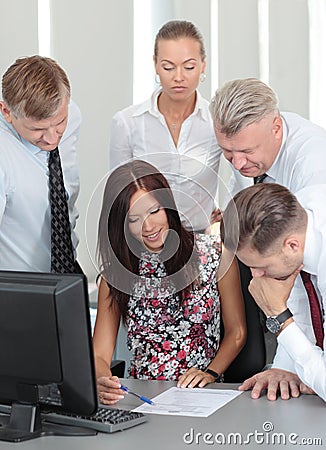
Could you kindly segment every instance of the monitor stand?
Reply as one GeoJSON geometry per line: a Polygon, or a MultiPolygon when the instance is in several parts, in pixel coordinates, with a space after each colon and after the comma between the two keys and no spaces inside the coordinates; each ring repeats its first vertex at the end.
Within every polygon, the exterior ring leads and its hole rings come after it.
{"type": "Polygon", "coordinates": [[[89,436],[96,435],[97,431],[86,428],[62,425],[58,424],[42,422],[42,419],[39,405],[35,404],[13,403],[11,409],[10,417],[6,416],[0,416],[0,441],[19,442],[47,435],[72,436],[89,436]]]}

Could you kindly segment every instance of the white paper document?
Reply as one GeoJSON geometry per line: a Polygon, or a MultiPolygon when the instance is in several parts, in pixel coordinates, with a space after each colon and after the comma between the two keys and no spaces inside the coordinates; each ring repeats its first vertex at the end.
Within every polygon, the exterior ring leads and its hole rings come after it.
{"type": "Polygon", "coordinates": [[[191,389],[173,387],[152,399],[154,405],[144,404],[133,410],[137,412],[157,414],[186,416],[207,417],[241,394],[242,392],[235,390],[206,389],[200,388],[191,389]]]}

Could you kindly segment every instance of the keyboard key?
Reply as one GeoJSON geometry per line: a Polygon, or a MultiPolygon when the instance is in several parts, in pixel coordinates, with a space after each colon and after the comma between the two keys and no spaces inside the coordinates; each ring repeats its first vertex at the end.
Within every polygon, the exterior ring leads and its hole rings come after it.
{"type": "Polygon", "coordinates": [[[94,416],[79,416],[69,413],[56,413],[50,412],[42,415],[43,419],[48,422],[94,429],[95,430],[106,433],[111,433],[135,426],[149,420],[146,416],[141,413],[134,412],[121,409],[113,409],[100,407],[94,416]]]}

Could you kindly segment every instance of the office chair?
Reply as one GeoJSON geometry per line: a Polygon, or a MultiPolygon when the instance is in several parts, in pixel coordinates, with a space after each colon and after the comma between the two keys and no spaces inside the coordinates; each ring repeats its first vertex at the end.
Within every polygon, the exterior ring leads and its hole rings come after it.
{"type": "MultiPolygon", "coordinates": [[[[259,372],[266,366],[266,351],[264,331],[261,319],[261,311],[255,302],[248,290],[248,286],[251,279],[251,274],[249,268],[245,266],[239,261],[238,261],[241,278],[241,284],[243,297],[245,305],[245,309],[247,330],[247,339],[245,345],[239,354],[225,372],[224,377],[224,381],[228,383],[241,383],[246,379],[259,372]]],[[[221,337],[223,334],[223,325],[221,321],[221,337]]]]}
{"type": "Polygon", "coordinates": [[[111,368],[111,372],[113,376],[116,376],[120,378],[124,378],[125,370],[125,366],[126,364],[124,360],[112,360],[110,368],[111,368]]]}

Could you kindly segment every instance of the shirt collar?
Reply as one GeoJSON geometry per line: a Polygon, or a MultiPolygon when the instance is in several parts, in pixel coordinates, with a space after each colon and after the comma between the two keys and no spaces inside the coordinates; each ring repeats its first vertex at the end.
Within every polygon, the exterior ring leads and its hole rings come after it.
{"type": "MultiPolygon", "coordinates": [[[[158,108],[158,97],[162,91],[162,87],[155,90],[150,98],[136,107],[132,117],[136,117],[146,113],[148,113],[158,118],[162,115],[158,108]]],[[[202,96],[198,90],[196,90],[196,102],[194,110],[191,115],[200,115],[204,121],[210,121],[209,113],[205,107],[205,101],[202,96]]]]}
{"type": "Polygon", "coordinates": [[[279,161],[281,158],[285,150],[285,146],[288,135],[288,128],[286,123],[282,115],[281,114],[282,126],[282,143],[279,151],[274,162],[268,171],[266,171],[267,175],[275,180],[276,178],[277,180],[277,175],[279,167],[279,161]]]}
{"type": "MultiPolygon", "coordinates": [[[[35,155],[42,154],[44,153],[44,152],[43,150],[27,141],[19,135],[19,139],[23,144],[31,153],[35,155]]],[[[47,153],[49,152],[45,152],[45,153],[47,153]]]]}
{"type": "Polygon", "coordinates": [[[15,129],[12,125],[5,120],[2,114],[0,114],[0,128],[2,128],[5,130],[9,130],[12,135],[19,141],[23,144],[25,148],[29,150],[32,154],[37,154],[43,151],[38,147],[25,140],[15,129]]]}
{"type": "Polygon", "coordinates": [[[304,255],[303,262],[304,266],[303,270],[313,275],[317,275],[317,270],[318,258],[315,257],[320,253],[321,244],[317,238],[316,240],[316,233],[314,233],[314,219],[312,211],[306,209],[306,211],[308,218],[306,234],[305,243],[304,255]]]}

